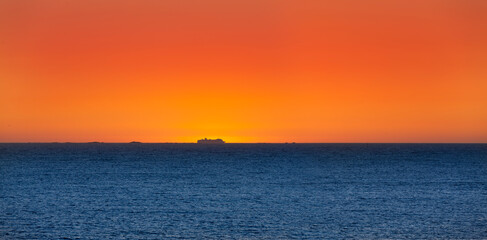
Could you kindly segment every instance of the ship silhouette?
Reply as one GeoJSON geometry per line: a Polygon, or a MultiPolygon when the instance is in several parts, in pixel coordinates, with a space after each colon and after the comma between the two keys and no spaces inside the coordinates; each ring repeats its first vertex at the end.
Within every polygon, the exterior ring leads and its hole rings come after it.
{"type": "Polygon", "coordinates": [[[211,139],[203,138],[205,139],[201,139],[196,142],[199,144],[223,144],[226,142],[221,139],[211,139]]]}

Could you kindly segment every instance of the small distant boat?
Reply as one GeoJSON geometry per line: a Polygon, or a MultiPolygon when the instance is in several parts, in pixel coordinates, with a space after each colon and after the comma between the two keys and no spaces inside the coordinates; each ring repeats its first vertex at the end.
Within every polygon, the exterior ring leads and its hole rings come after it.
{"type": "Polygon", "coordinates": [[[130,144],[138,144],[142,143],[137,141],[134,141],[130,142],[130,144]]]}
{"type": "Polygon", "coordinates": [[[196,142],[199,144],[223,144],[226,142],[221,139],[210,139],[204,138],[206,139],[201,139],[196,142]]]}

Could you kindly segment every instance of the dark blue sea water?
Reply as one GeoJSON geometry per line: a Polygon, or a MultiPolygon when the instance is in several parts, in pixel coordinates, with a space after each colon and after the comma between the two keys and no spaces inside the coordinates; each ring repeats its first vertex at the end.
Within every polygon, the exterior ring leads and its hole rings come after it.
{"type": "Polygon", "coordinates": [[[487,239],[487,145],[449,144],[236,144],[214,145],[180,144],[0,144],[0,239],[166,239],[170,238],[249,239],[487,239]]]}

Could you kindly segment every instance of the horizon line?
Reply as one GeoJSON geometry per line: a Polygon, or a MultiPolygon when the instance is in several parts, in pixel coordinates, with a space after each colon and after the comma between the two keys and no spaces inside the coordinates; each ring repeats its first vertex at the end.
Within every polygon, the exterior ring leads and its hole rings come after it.
{"type": "MultiPolygon", "coordinates": [[[[226,142],[223,144],[487,144],[487,142],[226,142]]],[[[47,141],[43,142],[28,141],[24,142],[0,142],[0,144],[62,144],[198,144],[200,143],[194,142],[142,142],[138,141],[124,142],[112,142],[94,141],[84,142],[72,141],[74,142],[66,141],[47,141]]],[[[208,145],[206,144],[201,144],[202,145],[208,145]]]]}

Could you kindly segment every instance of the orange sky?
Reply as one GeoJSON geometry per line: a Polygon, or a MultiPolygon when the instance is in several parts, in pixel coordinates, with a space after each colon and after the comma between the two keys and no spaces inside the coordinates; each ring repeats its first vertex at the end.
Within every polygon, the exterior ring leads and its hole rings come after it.
{"type": "Polygon", "coordinates": [[[202,137],[220,137],[232,142],[487,142],[487,0],[346,0],[336,1],[314,0],[162,0],[70,0],[22,1],[0,0],[0,142],[100,141],[111,142],[141,141],[146,142],[193,142],[202,137]]]}

